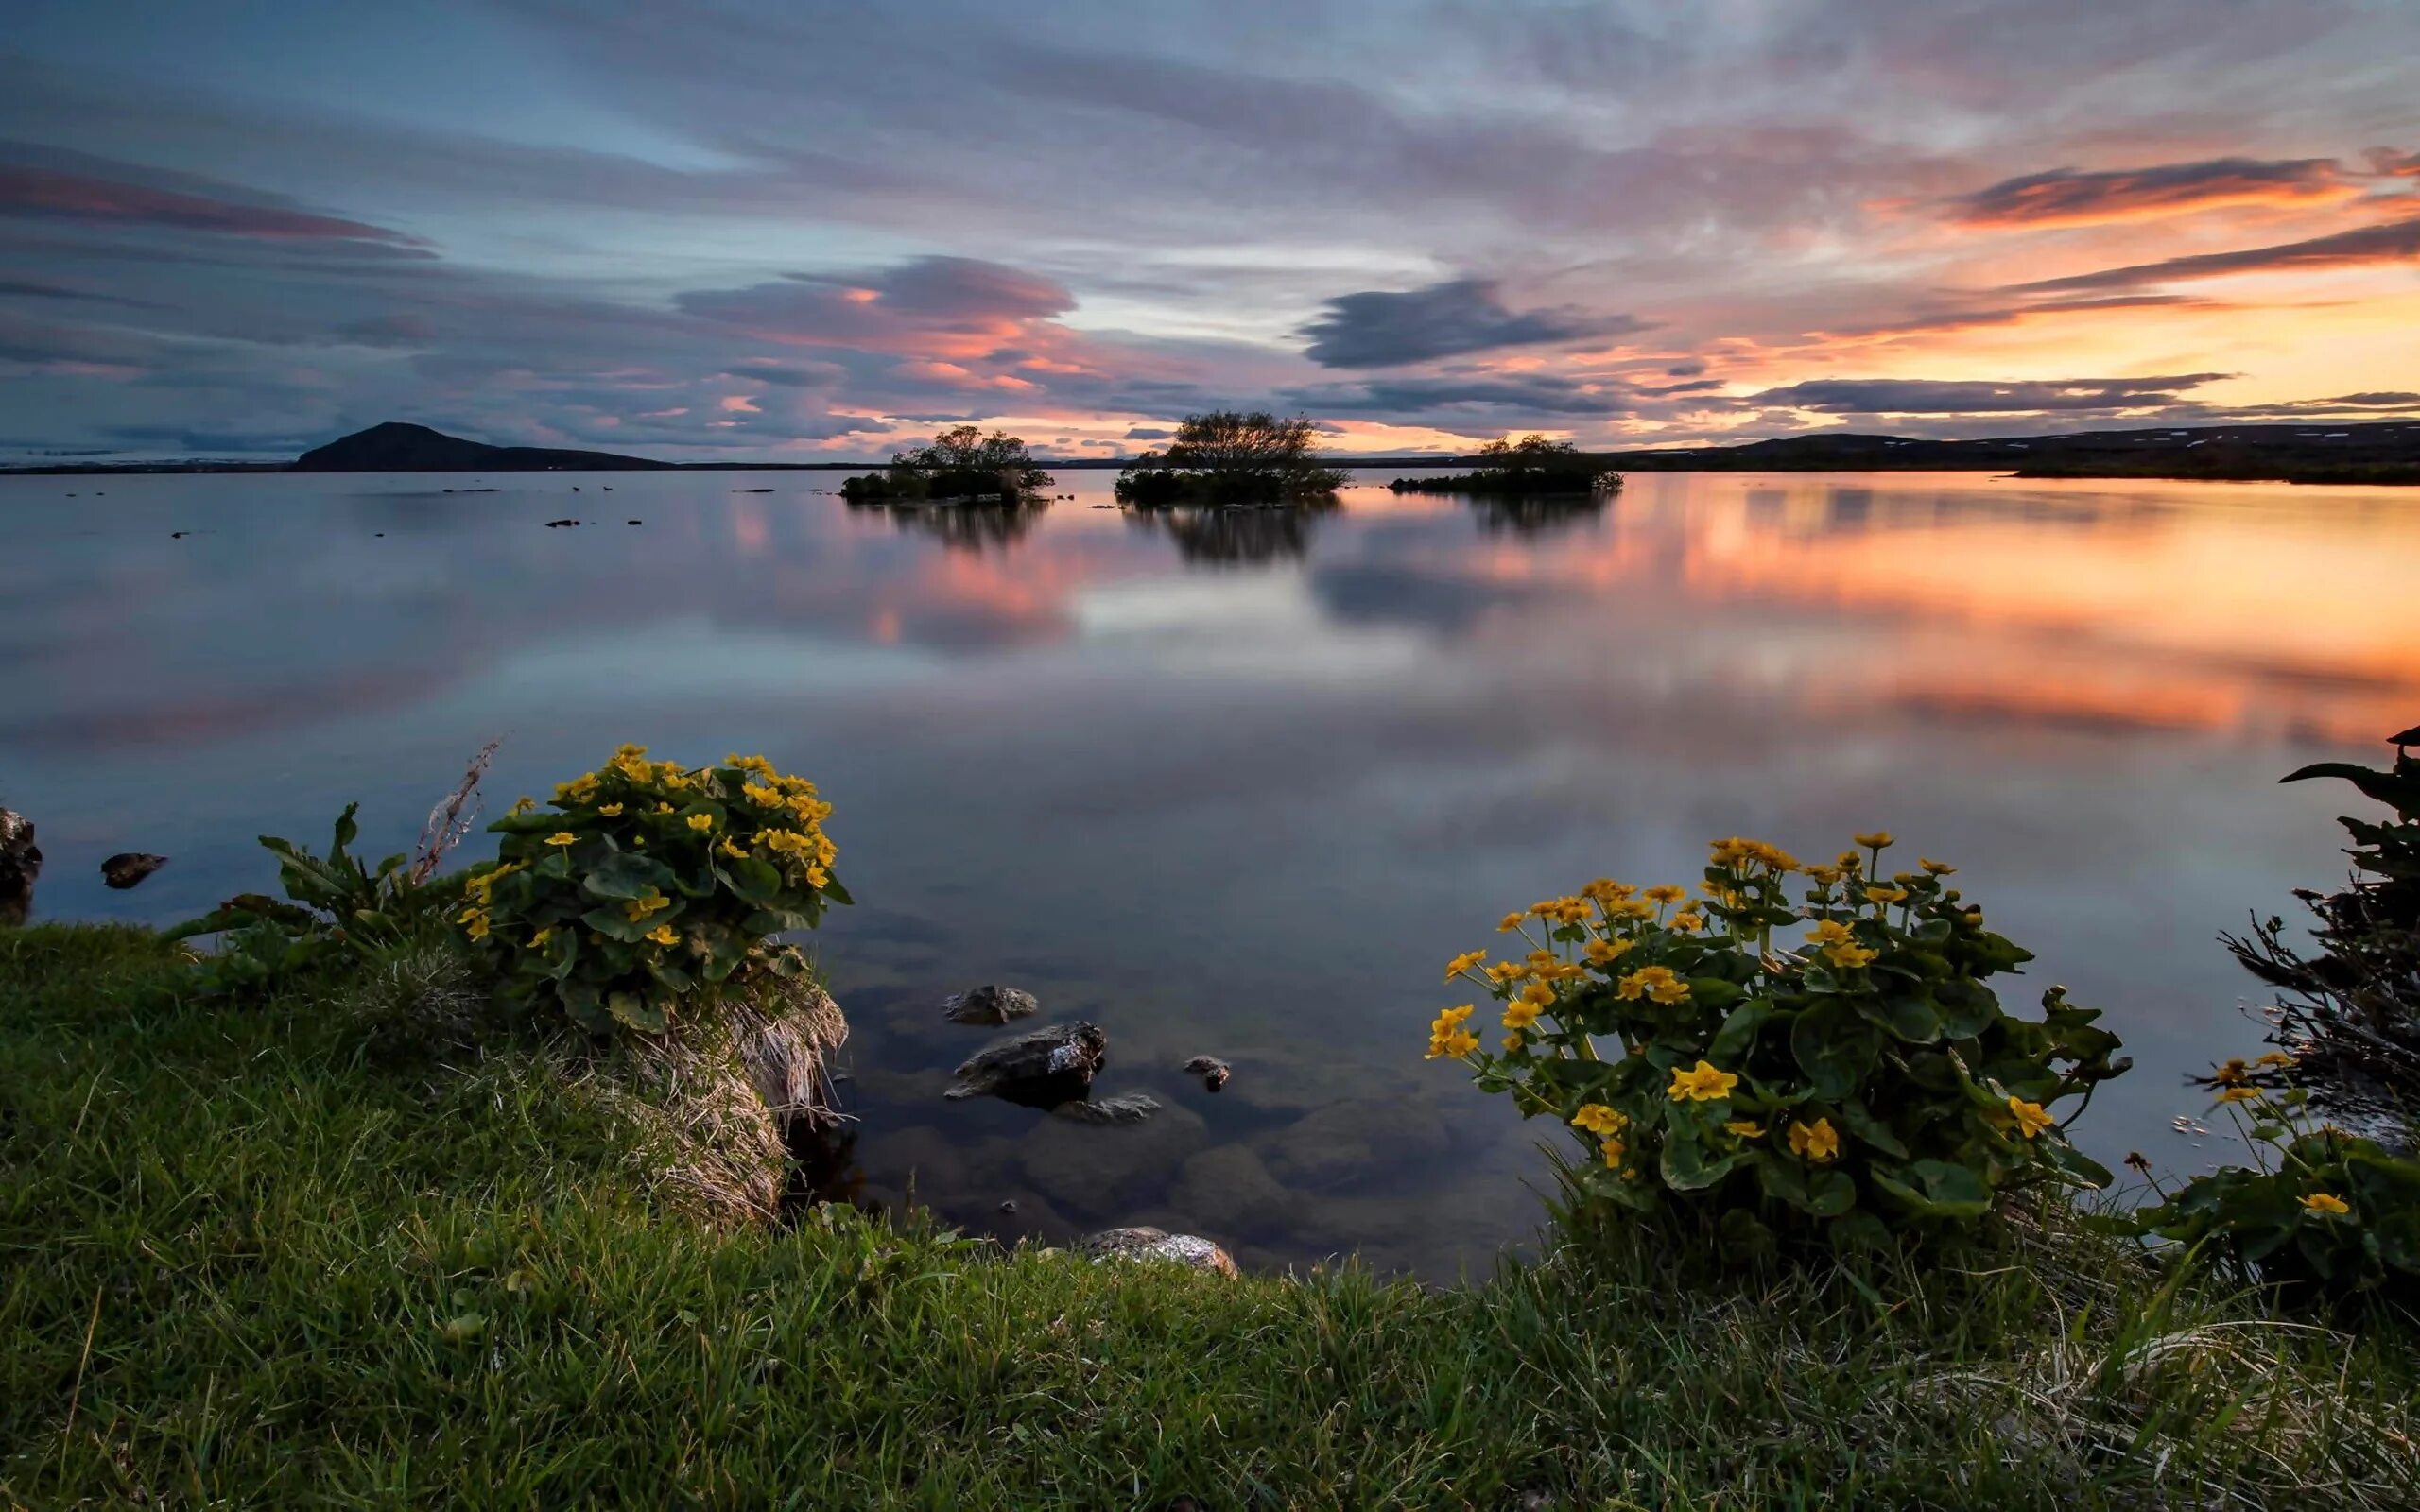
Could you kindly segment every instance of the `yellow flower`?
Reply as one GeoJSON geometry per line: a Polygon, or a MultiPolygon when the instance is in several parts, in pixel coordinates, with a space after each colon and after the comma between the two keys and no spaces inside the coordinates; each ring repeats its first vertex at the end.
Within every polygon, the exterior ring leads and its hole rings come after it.
{"type": "Polygon", "coordinates": [[[1849,850],[1841,852],[1836,858],[1836,865],[1844,871],[1853,872],[1861,870],[1865,860],[1859,852],[1849,850]]]}
{"type": "Polygon", "coordinates": [[[1853,931],[1844,923],[1832,919],[1824,919],[1816,923],[1810,933],[1809,943],[1818,946],[1831,946],[1854,943],[1853,931]]]}
{"type": "Polygon", "coordinates": [[[552,926],[536,931],[527,942],[527,949],[542,949],[551,938],[555,932],[552,926]]]}
{"type": "Polygon", "coordinates": [[[1659,1004],[1675,1004],[1688,997],[1688,987],[1667,967],[1650,966],[1621,978],[1617,985],[1617,997],[1634,1002],[1643,995],[1659,1004]]]}
{"type": "Polygon", "coordinates": [[[1433,1027],[1426,1058],[1452,1057],[1459,1058],[1475,1051],[1479,1042],[1477,1035],[1465,1030],[1433,1027]]]}
{"type": "Polygon", "coordinates": [[[1956,867],[1949,864],[1936,861],[1927,858],[1920,858],[1920,865],[1923,870],[1929,874],[1938,877],[1951,874],[1958,870],[1956,867]]]}
{"type": "Polygon", "coordinates": [[[1584,948],[1585,958],[1594,965],[1604,966],[1611,964],[1634,946],[1634,942],[1628,939],[1590,939],[1584,948]]]}
{"type": "Polygon", "coordinates": [[[672,900],[651,887],[646,896],[624,902],[625,917],[632,921],[639,921],[671,905],[672,900]]]}
{"type": "Polygon", "coordinates": [[[645,936],[648,940],[661,946],[670,946],[677,942],[678,935],[668,922],[658,926],[645,936]]]}
{"type": "Polygon", "coordinates": [[[1794,1120],[1788,1129],[1788,1143],[1791,1153],[1819,1163],[1837,1158],[1840,1147],[1840,1136],[1826,1119],[1819,1118],[1810,1125],[1794,1120]]]}
{"type": "Polygon", "coordinates": [[[1880,903],[1889,903],[1904,901],[1909,895],[1904,887],[1874,885],[1864,888],[1864,895],[1869,901],[1880,903]]]}
{"type": "Polygon", "coordinates": [[[624,809],[624,804],[620,802],[599,805],[597,812],[602,816],[610,817],[622,816],[624,809]]]}
{"type": "Polygon", "coordinates": [[[1727,1121],[1724,1126],[1728,1132],[1743,1139],[1753,1140],[1762,1138],[1766,1131],[1762,1125],[1753,1121],[1745,1120],[1727,1121]]]}
{"type": "Polygon", "coordinates": [[[1647,919],[1652,917],[1656,907],[1643,898],[1630,898],[1604,904],[1604,912],[1609,919],[1647,919]]]}
{"type": "Polygon", "coordinates": [[[2249,1073],[2247,1063],[2242,1057],[2234,1057],[2214,1068],[2211,1079],[2221,1086],[2238,1086],[2247,1081],[2249,1073]]]}
{"type": "Polygon", "coordinates": [[[2031,1140],[2055,1126],[2055,1121],[2040,1104],[2022,1100],[2014,1095],[2007,1097],[2007,1106],[2014,1120],[2017,1130],[2026,1140],[2031,1140]]]}
{"type": "Polygon", "coordinates": [[[1524,997],[1508,1003],[1502,1016],[1502,1026],[1513,1030],[1525,1030],[1534,1023],[1543,1010],[1542,1005],[1524,997]]]}
{"type": "Polygon", "coordinates": [[[2280,1052],[2273,1051],[2259,1056],[2254,1063],[2266,1067],[2288,1067],[2296,1063],[2292,1056],[2280,1052]]]}
{"type": "Polygon", "coordinates": [[[1584,885],[1581,890],[1581,896],[1603,902],[1621,900],[1632,896],[1635,889],[1612,878],[1599,878],[1584,885]]]}
{"type": "Polygon", "coordinates": [[[1737,1074],[1721,1071],[1702,1058],[1693,1069],[1674,1068],[1668,1093],[1672,1101],[1710,1101],[1727,1097],[1739,1079],[1737,1074]]]}
{"type": "Polygon", "coordinates": [[[464,909],[457,918],[457,923],[467,924],[475,918],[479,917],[482,911],[479,907],[475,906],[464,909]]]}
{"type": "Polygon", "coordinates": [[[1685,910],[1675,914],[1668,922],[1671,929],[1683,932],[1694,932],[1703,929],[1705,921],[1703,916],[1693,911],[1685,910]]]}
{"type": "Polygon", "coordinates": [[[706,813],[692,815],[685,822],[688,829],[697,832],[705,832],[712,830],[714,821],[712,816],[706,813]]]}
{"type": "Polygon", "coordinates": [[[1619,1168],[1626,1153],[1626,1146],[1623,1141],[1618,1138],[1609,1138],[1604,1141],[1601,1147],[1602,1162],[1609,1168],[1619,1168]]]}
{"type": "Polygon", "coordinates": [[[674,812],[674,806],[667,801],[660,800],[653,811],[658,814],[668,814],[674,812]]]}
{"type": "Polygon", "coordinates": [[[571,832],[558,832],[546,837],[544,843],[549,846],[560,847],[566,847],[577,843],[579,836],[571,832]]]}
{"type": "Polygon", "coordinates": [[[1625,1127],[1628,1122],[1627,1116],[1610,1106],[1599,1103],[1591,1103],[1582,1106],[1568,1122],[1571,1125],[1599,1136],[1611,1136],[1625,1127]]]}
{"type": "Polygon", "coordinates": [[[2234,1103],[2256,1100],[2261,1094],[2257,1089],[2247,1087],[2226,1087],[2218,1093],[2217,1101],[2221,1103],[2234,1103]]]}
{"type": "Polygon", "coordinates": [[[1512,1032],[1504,1036],[1501,1042],[1503,1050],[1508,1054],[1517,1052],[1523,1048],[1524,1039],[1520,1032],[1512,1032]]]}
{"type": "Polygon", "coordinates": [[[2340,1198],[2330,1194],[2315,1192],[2305,1196],[2302,1200],[2303,1206],[2308,1211],[2334,1215],[2343,1215],[2350,1212],[2349,1205],[2340,1198]]]}
{"type": "Polygon", "coordinates": [[[1858,969],[1868,965],[1879,954],[1876,951],[1853,944],[1841,944],[1826,948],[1823,954],[1836,966],[1844,969],[1858,969]]]}
{"type": "Polygon", "coordinates": [[[751,782],[743,785],[743,796],[752,802],[769,807],[779,807],[783,805],[783,795],[777,786],[751,782]]]}
{"type": "Polygon", "coordinates": [[[537,804],[533,798],[525,795],[518,798],[508,810],[510,816],[519,816],[533,811],[537,804]]]}
{"type": "Polygon", "coordinates": [[[1826,889],[1838,882],[1843,873],[1841,868],[1827,864],[1818,864],[1805,868],[1807,876],[1826,889]]]}
{"type": "Polygon", "coordinates": [[[1888,831],[1853,834],[1854,843],[1861,848],[1876,850],[1886,848],[1894,843],[1894,838],[1888,831]]]}
{"type": "Polygon", "coordinates": [[[473,909],[458,921],[464,924],[468,937],[474,941],[485,938],[490,931],[490,919],[486,912],[473,909]]]}
{"type": "Polygon", "coordinates": [[[726,756],[724,765],[743,771],[752,772],[769,778],[775,775],[774,769],[769,760],[761,755],[745,756],[733,753],[726,756]]]}
{"type": "Polygon", "coordinates": [[[726,835],[717,848],[725,854],[734,859],[746,859],[750,853],[747,850],[736,843],[735,839],[726,835]]]}
{"type": "Polygon", "coordinates": [[[1645,889],[1643,895],[1648,900],[1660,904],[1669,904],[1684,901],[1686,896],[1685,888],[1673,885],[1658,885],[1645,889]]]}
{"type": "Polygon", "coordinates": [[[1519,913],[1507,913],[1500,921],[1498,928],[1500,933],[1516,931],[1521,925],[1526,915],[1519,913]]]}
{"type": "Polygon", "coordinates": [[[1484,961],[1488,953],[1482,949],[1459,954],[1451,958],[1445,968],[1444,980],[1448,981],[1478,966],[1484,961]]]}

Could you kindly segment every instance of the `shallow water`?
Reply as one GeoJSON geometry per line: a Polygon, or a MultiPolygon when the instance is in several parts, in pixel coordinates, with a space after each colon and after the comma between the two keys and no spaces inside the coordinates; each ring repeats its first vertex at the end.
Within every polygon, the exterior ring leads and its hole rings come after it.
{"type": "Polygon", "coordinates": [[[1297,1263],[1346,1249],[1444,1280],[1534,1228],[1543,1130],[1420,1056],[1444,955],[1490,940],[1499,913],[1605,872],[1635,882],[1694,878],[1706,837],[1742,832],[1814,856],[1885,824],[1915,852],[1959,861],[1967,895],[2040,958],[2007,999],[2059,982],[2109,1013],[2138,1062],[2080,1125],[2104,1160],[2136,1147],[2176,1169],[2222,1154],[2170,1132],[2187,1068],[2257,1046],[2238,1005],[2251,991],[2213,936],[2342,873],[2333,819],[2350,794],[2274,780],[2307,760],[2386,755],[2378,737],[2420,720],[2420,495],[2396,490],[2135,483],[2036,485],[1970,474],[1641,474],[1609,508],[1525,517],[1359,485],[1322,517],[1243,515],[1174,530],[1105,509],[1110,474],[1067,472],[1048,510],[972,530],[842,507],[829,473],[0,478],[0,799],[36,818],[49,861],[44,916],[173,919],[274,879],[257,833],[322,843],[335,811],[359,798],[372,853],[406,848],[470,750],[500,735],[493,807],[593,765],[624,739],[693,763],[757,749],[822,784],[855,907],[814,940],[856,1031],[847,1057],[859,1190],[1008,1235],[1152,1221],[1221,1238],[1249,1264],[1297,1263]],[[1110,1032],[1101,1093],[1148,1091],[1169,1106],[1141,1129],[1083,1127],[1004,1103],[943,1104],[948,1070],[986,1035],[942,1022],[942,995],[998,979],[1110,1032]],[[104,891],[96,862],[121,849],[175,858],[136,893],[104,891]],[[1201,1052],[1237,1068],[1216,1096],[1176,1072],[1201,1052]]]}

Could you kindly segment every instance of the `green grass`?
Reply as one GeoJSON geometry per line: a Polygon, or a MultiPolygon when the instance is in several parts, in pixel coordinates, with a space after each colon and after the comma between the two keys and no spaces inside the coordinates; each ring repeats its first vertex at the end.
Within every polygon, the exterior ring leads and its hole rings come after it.
{"type": "Polygon", "coordinates": [[[2066,1235],[1982,1267],[1876,1278],[1875,1298],[1837,1273],[1761,1282],[1704,1280],[1685,1262],[1640,1254],[1584,1267],[1566,1256],[1453,1291],[1379,1282],[1355,1268],[1238,1280],[990,1247],[832,1214],[788,1232],[728,1231],[685,1216],[639,1173],[623,1130],[519,1051],[446,1060],[370,1031],[338,992],[229,1008],[176,1001],[169,949],[141,931],[49,927],[0,934],[0,1504],[644,1506],[1216,1507],[2417,1505],[2413,1340],[2384,1322],[2352,1332],[2273,1317],[2257,1300],[2161,1282],[2110,1242],[2066,1235]]]}

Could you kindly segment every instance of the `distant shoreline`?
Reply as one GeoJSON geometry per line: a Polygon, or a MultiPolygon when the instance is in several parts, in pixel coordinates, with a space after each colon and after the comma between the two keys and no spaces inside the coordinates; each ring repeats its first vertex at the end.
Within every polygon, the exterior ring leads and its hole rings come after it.
{"type": "MultiPolygon", "coordinates": [[[[2420,418],[2325,424],[2299,423],[2154,428],[1956,440],[1836,432],[1715,446],[1586,453],[1578,458],[1599,472],[1977,472],[2030,479],[2118,479],[2420,486],[2420,418]]],[[[629,471],[866,472],[889,466],[877,460],[791,462],[666,462],[604,453],[492,446],[391,421],[313,450],[296,461],[49,462],[0,468],[0,476],[109,476],[156,474],[321,472],[480,475],[629,471]]],[[[1469,469],[1484,461],[1473,455],[1400,455],[1323,457],[1326,465],[1351,469],[1469,469]]],[[[1120,471],[1131,458],[1036,458],[1038,466],[1063,472],[1120,471]]]]}

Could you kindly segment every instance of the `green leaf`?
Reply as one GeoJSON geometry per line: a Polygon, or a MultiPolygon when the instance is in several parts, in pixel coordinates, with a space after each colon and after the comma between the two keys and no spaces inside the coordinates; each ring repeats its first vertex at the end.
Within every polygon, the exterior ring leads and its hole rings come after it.
{"type": "Polygon", "coordinates": [[[1911,1043],[1928,1044],[1942,1039],[1943,1020],[1931,1004],[1916,993],[1902,990],[1893,992],[1877,1003],[1868,1000],[1863,1005],[1867,1019],[1881,1025],[1896,1038],[1911,1043]]]}
{"type": "Polygon", "coordinates": [[[1774,1013],[1774,1005],[1770,999],[1757,998],[1732,1009],[1709,1044],[1706,1054],[1716,1063],[1727,1066],[1737,1064],[1744,1059],[1760,1028],[1774,1013]]]}
{"type": "Polygon", "coordinates": [[[1880,1034],[1848,1005],[1836,999],[1821,1003],[1802,1013],[1791,1027],[1791,1046],[1794,1057],[1811,1081],[1815,1096],[1829,1101],[1847,1096],[1872,1069],[1879,1054],[1880,1034]]]}
{"type": "Polygon", "coordinates": [[[1840,1108],[1842,1122],[1857,1138],[1867,1145],[1901,1160],[1910,1159],[1910,1152],[1888,1125],[1876,1117],[1862,1101],[1853,1098],[1841,1103],[1840,1108]]]}
{"type": "Polygon", "coordinates": [[[1708,1161],[1704,1148],[1694,1140],[1677,1132],[1665,1143],[1658,1164],[1666,1185],[1676,1191],[1701,1190],[1716,1184],[1742,1163],[1747,1152],[1735,1152],[1708,1161]]]}
{"type": "Polygon", "coordinates": [[[606,1007],[614,1021],[632,1029],[647,1033],[661,1033],[667,1025],[667,1019],[661,1007],[633,992],[616,991],[607,995],[606,1007]]]}
{"type": "Polygon", "coordinates": [[[359,830],[355,818],[359,805],[357,801],[346,806],[336,822],[331,853],[331,859],[343,855],[347,848],[358,835],[359,830]]]}
{"type": "Polygon", "coordinates": [[[587,867],[581,878],[580,887],[592,897],[618,900],[635,900],[653,892],[667,892],[675,880],[670,869],[653,859],[631,851],[612,850],[601,861],[587,867]]]}
{"type": "Polygon", "coordinates": [[[855,901],[852,895],[834,878],[828,876],[821,890],[823,896],[841,905],[854,905],[855,901]]]}
{"type": "Polygon", "coordinates": [[[1980,1034],[2000,1017],[2001,1009],[1996,994],[1983,983],[1962,978],[1953,978],[1934,985],[1933,1002],[1940,1014],[1943,1033],[1952,1039],[1969,1039],[1980,1034]]]}
{"type": "Polygon", "coordinates": [[[2420,783],[2397,775],[2340,762],[2325,762],[2304,766],[2279,780],[2285,783],[2324,777],[2345,780],[2366,796],[2394,808],[2402,818],[2420,818],[2420,783]]]}
{"type": "Polygon", "coordinates": [[[1990,1210],[1991,1193],[1979,1176],[1966,1166],[1935,1160],[1922,1160],[1912,1162],[1896,1175],[1879,1163],[1870,1167],[1869,1175],[1876,1186],[1913,1212],[1933,1217],[1955,1218],[1978,1218],[1990,1210]]]}

